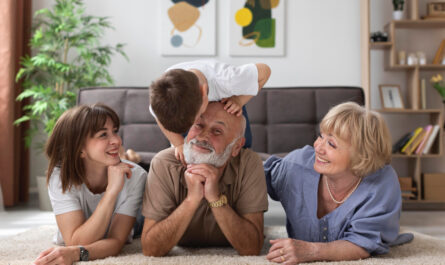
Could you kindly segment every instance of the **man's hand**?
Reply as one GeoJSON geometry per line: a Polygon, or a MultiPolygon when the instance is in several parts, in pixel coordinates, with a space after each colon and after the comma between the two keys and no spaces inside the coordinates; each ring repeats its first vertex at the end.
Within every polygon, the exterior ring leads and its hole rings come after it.
{"type": "Polygon", "coordinates": [[[36,265],[51,264],[70,265],[74,262],[78,260],[80,256],[79,249],[77,246],[73,246],[69,247],[53,247],[46,250],[40,253],[39,255],[33,263],[36,265]]]}
{"type": "Polygon", "coordinates": [[[288,265],[292,264],[296,264],[313,260],[311,257],[315,254],[316,250],[315,246],[309,242],[287,238],[285,239],[280,239],[270,240],[271,245],[272,245],[266,257],[269,261],[278,263],[282,263],[288,265]]]}
{"type": "Polygon", "coordinates": [[[202,176],[198,174],[192,173],[187,169],[184,173],[188,191],[187,195],[187,199],[193,202],[197,202],[201,201],[204,196],[204,188],[205,178],[202,176]]]}
{"type": "Polygon", "coordinates": [[[206,164],[197,164],[195,165],[189,165],[187,169],[188,172],[199,175],[199,176],[204,177],[205,181],[204,188],[204,196],[208,202],[218,201],[220,195],[219,186],[218,186],[220,175],[218,169],[213,166],[206,164]]]}
{"type": "Polygon", "coordinates": [[[124,185],[125,181],[125,177],[130,178],[132,174],[131,169],[134,166],[129,164],[122,162],[115,166],[109,166],[108,169],[108,182],[107,187],[106,189],[114,194],[118,194],[122,189],[124,185]]]}
{"type": "Polygon", "coordinates": [[[176,146],[175,149],[175,155],[176,159],[180,161],[184,166],[187,166],[183,152],[183,144],[176,146]]]}
{"type": "Polygon", "coordinates": [[[222,103],[225,105],[224,108],[228,113],[233,114],[239,117],[242,113],[242,107],[243,105],[240,100],[238,96],[233,96],[231,97],[222,99],[221,102],[222,103]]]}

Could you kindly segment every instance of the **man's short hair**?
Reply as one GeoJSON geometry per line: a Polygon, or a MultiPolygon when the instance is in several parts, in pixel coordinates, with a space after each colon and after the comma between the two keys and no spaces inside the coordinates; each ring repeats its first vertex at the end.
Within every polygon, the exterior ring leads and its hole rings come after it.
{"type": "Polygon", "coordinates": [[[193,124],[198,113],[202,105],[202,93],[199,86],[199,81],[197,77],[194,73],[180,69],[173,69],[168,71],[162,76],[151,84],[150,89],[150,104],[158,120],[166,130],[176,133],[184,133],[188,131],[193,124]]]}
{"type": "Polygon", "coordinates": [[[347,102],[333,107],[324,117],[320,124],[320,130],[329,133],[331,133],[350,143],[352,148],[351,153],[351,163],[350,167],[353,173],[359,177],[363,177],[390,163],[391,157],[391,140],[389,131],[385,122],[379,113],[364,108],[353,102],[347,102]]]}

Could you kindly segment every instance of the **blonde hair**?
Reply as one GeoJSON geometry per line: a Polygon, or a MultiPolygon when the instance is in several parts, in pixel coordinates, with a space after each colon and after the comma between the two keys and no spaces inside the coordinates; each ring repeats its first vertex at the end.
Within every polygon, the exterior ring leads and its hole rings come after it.
{"type": "Polygon", "coordinates": [[[388,128],[381,115],[376,112],[368,110],[352,102],[347,102],[338,105],[330,109],[323,119],[320,124],[320,130],[327,133],[331,133],[351,144],[351,160],[350,169],[356,176],[363,177],[381,168],[385,165],[390,163],[391,159],[391,140],[388,128]]]}

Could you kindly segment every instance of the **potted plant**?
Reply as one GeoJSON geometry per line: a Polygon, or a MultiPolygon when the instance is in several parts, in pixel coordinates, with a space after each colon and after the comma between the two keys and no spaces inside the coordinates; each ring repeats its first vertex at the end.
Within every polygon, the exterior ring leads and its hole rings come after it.
{"type": "MultiPolygon", "coordinates": [[[[22,81],[23,90],[17,98],[18,102],[29,98],[29,103],[24,106],[25,114],[14,122],[17,125],[30,121],[30,128],[26,134],[25,140],[26,146],[30,146],[34,135],[42,128],[46,134],[50,135],[57,120],[62,113],[76,104],[76,97],[78,89],[82,87],[111,85],[113,81],[107,69],[111,61],[111,56],[118,52],[126,58],[122,43],[114,46],[106,45],[100,45],[99,40],[105,29],[112,28],[107,17],[97,17],[83,14],[85,10],[82,0],[56,0],[52,10],[44,9],[36,11],[33,23],[33,33],[30,43],[33,56],[26,56],[21,59],[21,66],[16,77],[16,81],[22,81]]],[[[44,180],[44,194],[39,191],[39,198],[47,194],[46,184],[44,180]]],[[[41,151],[45,141],[36,144],[41,151]]]]}
{"type": "Polygon", "coordinates": [[[404,5],[405,1],[403,0],[393,0],[394,11],[393,12],[393,19],[395,20],[399,20],[403,19],[403,15],[404,5]]]}
{"type": "Polygon", "coordinates": [[[443,84],[443,78],[441,74],[437,74],[437,75],[431,77],[431,80],[430,80],[433,86],[437,91],[440,95],[444,104],[445,104],[445,84],[443,84]]]}

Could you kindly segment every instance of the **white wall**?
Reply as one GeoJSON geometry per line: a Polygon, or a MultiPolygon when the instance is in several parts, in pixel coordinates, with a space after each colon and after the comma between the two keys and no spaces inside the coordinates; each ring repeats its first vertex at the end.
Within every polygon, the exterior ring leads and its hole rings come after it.
{"type": "MultiPolygon", "coordinates": [[[[252,62],[263,62],[269,64],[272,70],[272,75],[266,87],[285,86],[330,86],[334,85],[361,86],[360,35],[360,0],[284,0],[286,6],[285,45],[285,57],[230,57],[228,51],[229,9],[231,0],[217,0],[217,23],[216,27],[217,45],[216,54],[213,58],[234,64],[240,64],[252,62]]],[[[164,57],[160,55],[160,46],[158,35],[160,30],[159,3],[166,0],[85,0],[87,13],[96,16],[109,16],[116,31],[108,31],[103,39],[103,43],[115,44],[119,42],[127,44],[125,50],[129,58],[129,62],[117,55],[113,60],[110,71],[115,80],[115,85],[130,86],[147,86],[155,79],[169,66],[178,62],[196,59],[201,57],[164,57]]],[[[46,167],[46,163],[44,158],[32,155],[31,160],[31,186],[35,183],[34,176],[43,173],[46,167]]],[[[33,10],[51,7],[54,0],[33,0],[33,10]]]]}

